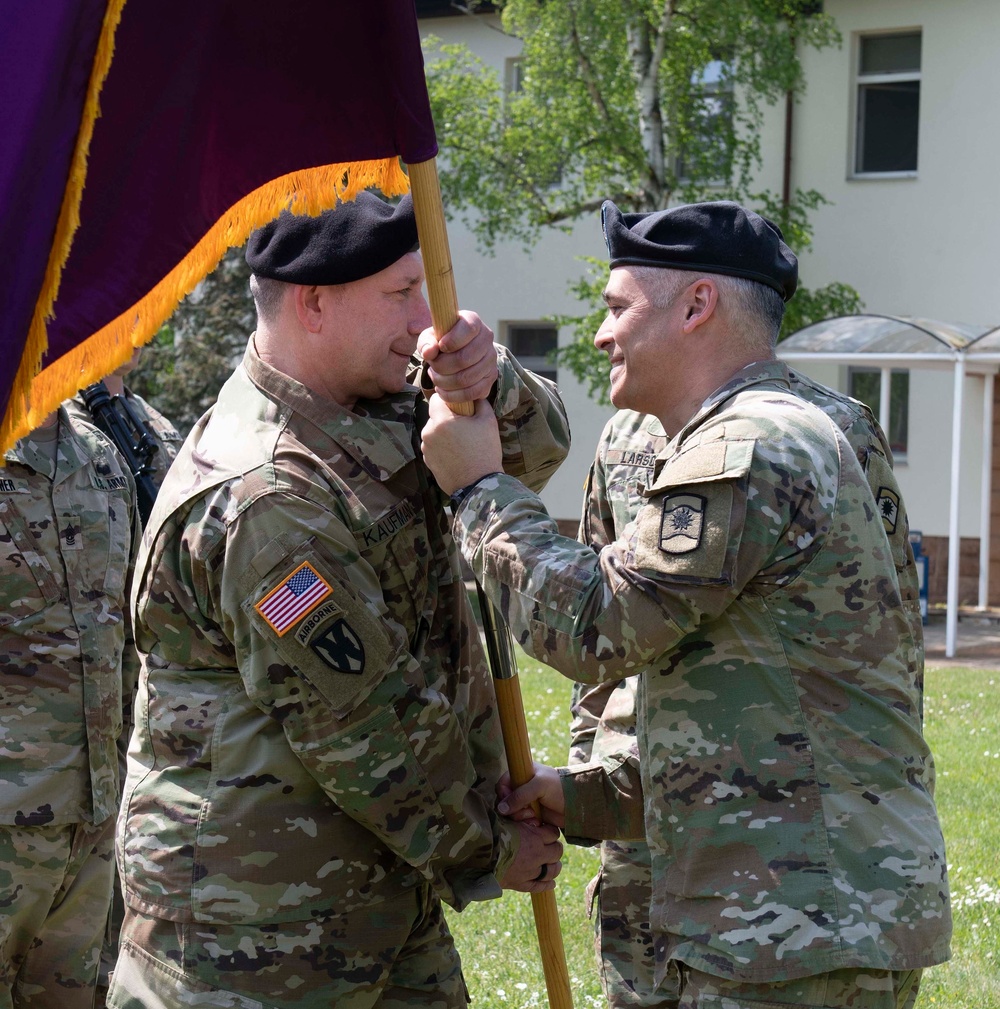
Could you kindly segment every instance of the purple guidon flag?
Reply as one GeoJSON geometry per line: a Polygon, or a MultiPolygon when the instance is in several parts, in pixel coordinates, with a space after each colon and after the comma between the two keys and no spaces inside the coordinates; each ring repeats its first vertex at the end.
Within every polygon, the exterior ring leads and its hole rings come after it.
{"type": "Polygon", "coordinates": [[[0,406],[3,410],[0,449],[39,422],[61,399],[125,361],[226,251],[286,206],[314,213],[333,205],[350,164],[348,195],[371,184],[394,196],[407,188],[398,158],[409,164],[430,160],[436,151],[413,0],[150,0],[47,0],[4,6],[0,58],[0,247],[11,250],[0,307],[0,406]]]}

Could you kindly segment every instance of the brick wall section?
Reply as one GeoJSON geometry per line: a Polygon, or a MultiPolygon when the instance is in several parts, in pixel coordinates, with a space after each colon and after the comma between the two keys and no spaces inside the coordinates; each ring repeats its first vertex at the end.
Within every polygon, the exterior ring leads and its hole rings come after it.
{"type": "Polygon", "coordinates": [[[990,533],[989,606],[1000,606],[1000,378],[994,378],[993,401],[992,462],[991,479],[990,533]]]}
{"type": "MultiPolygon", "coordinates": [[[[923,536],[922,552],[929,557],[928,586],[928,604],[945,604],[947,600],[947,566],[949,541],[947,536],[923,536]]],[[[961,537],[960,545],[959,605],[978,606],[979,580],[979,537],[961,537]]],[[[990,605],[999,595],[1000,586],[997,582],[1000,572],[994,573],[993,558],[997,555],[993,552],[991,559],[990,605]]]]}

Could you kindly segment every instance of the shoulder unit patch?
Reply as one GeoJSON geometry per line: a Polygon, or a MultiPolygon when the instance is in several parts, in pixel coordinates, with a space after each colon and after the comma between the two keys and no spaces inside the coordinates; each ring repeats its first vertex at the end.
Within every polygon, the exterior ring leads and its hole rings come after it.
{"type": "Polygon", "coordinates": [[[343,619],[339,619],[309,641],[309,646],[318,658],[331,668],[337,672],[353,675],[361,675],[365,670],[365,651],[363,643],[350,625],[343,619]]]}
{"type": "Polygon", "coordinates": [[[672,554],[681,554],[693,551],[701,544],[706,504],[706,500],[703,496],[686,493],[671,494],[664,498],[660,530],[660,550],[672,554]]]}
{"type": "Polygon", "coordinates": [[[892,490],[884,486],[879,488],[876,503],[884,525],[886,532],[891,535],[895,532],[898,518],[900,500],[899,495],[892,490]]]}

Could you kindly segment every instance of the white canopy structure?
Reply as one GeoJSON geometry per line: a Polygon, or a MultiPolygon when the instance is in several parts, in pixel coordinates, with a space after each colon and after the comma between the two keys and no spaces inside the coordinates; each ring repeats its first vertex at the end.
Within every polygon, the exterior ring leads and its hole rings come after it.
{"type": "Polygon", "coordinates": [[[888,432],[892,368],[953,370],[954,380],[946,628],[946,657],[954,657],[957,638],[960,542],[959,535],[959,497],[964,391],[967,375],[979,375],[984,379],[983,454],[981,477],[981,503],[979,606],[984,609],[988,603],[991,472],[992,462],[993,392],[994,378],[1000,367],[1000,327],[986,328],[944,323],[929,319],[862,314],[834,318],[805,327],[778,345],[777,356],[788,363],[826,362],[881,369],[879,421],[888,432]]]}

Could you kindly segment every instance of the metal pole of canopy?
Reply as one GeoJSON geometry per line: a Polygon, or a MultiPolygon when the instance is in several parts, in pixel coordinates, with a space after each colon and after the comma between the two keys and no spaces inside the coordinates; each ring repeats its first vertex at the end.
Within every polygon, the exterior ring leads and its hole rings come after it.
{"type": "Polygon", "coordinates": [[[965,355],[958,355],[955,360],[954,383],[951,476],[949,526],[949,547],[947,583],[946,641],[945,654],[947,658],[955,657],[958,618],[960,553],[959,514],[960,490],[963,399],[965,379],[965,355]]]}
{"type": "Polygon", "coordinates": [[[984,375],[983,432],[981,483],[980,558],[978,608],[985,610],[989,604],[990,556],[992,483],[993,404],[995,379],[994,373],[990,372],[984,375]]]}
{"type": "MultiPolygon", "coordinates": [[[[449,331],[458,320],[458,302],[435,159],[407,166],[434,330],[439,337],[449,331]]],[[[497,698],[499,714],[512,783],[516,787],[533,777],[533,766],[525,717],[510,635],[500,615],[479,585],[480,605],[497,698]]],[[[549,1000],[551,1009],[573,1009],[569,979],[554,890],[530,894],[549,1000]]],[[[475,412],[472,404],[461,404],[454,411],[470,417],[475,412]]]]}

